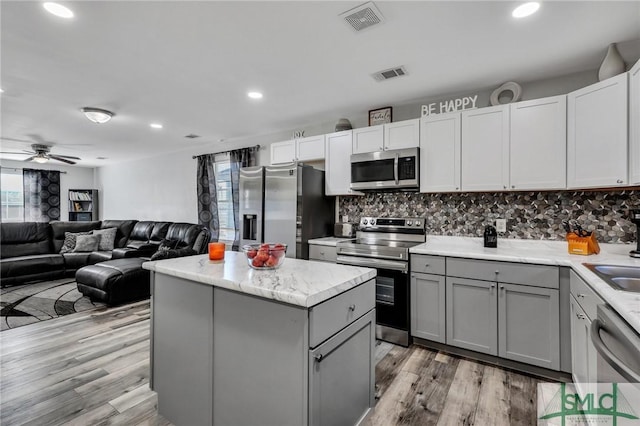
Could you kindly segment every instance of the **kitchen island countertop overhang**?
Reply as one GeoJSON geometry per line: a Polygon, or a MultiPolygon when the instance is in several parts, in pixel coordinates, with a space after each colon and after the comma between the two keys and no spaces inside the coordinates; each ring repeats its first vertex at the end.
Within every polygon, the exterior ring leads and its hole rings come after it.
{"type": "Polygon", "coordinates": [[[239,252],[227,251],[223,261],[210,261],[207,255],[191,256],[143,263],[143,268],[168,275],[243,293],[257,296],[307,308],[318,304],[376,277],[375,269],[287,258],[279,268],[274,270],[254,270],[248,266],[245,255],[239,252]]]}

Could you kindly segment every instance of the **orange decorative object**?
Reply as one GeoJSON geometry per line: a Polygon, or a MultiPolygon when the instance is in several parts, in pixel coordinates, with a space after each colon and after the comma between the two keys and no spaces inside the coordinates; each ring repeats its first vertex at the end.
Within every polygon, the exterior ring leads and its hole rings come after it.
{"type": "Polygon", "coordinates": [[[596,254],[600,253],[600,248],[598,243],[595,237],[595,233],[592,232],[586,236],[579,236],[574,233],[568,233],[566,237],[568,242],[568,250],[569,254],[587,255],[596,254]]]}
{"type": "Polygon", "coordinates": [[[220,260],[224,259],[225,251],[225,243],[217,242],[211,242],[208,246],[209,259],[212,260],[220,260]]]}

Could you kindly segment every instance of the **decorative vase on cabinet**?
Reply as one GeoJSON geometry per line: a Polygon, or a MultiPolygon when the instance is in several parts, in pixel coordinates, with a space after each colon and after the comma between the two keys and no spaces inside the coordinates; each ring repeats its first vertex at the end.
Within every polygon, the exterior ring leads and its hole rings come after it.
{"type": "Polygon", "coordinates": [[[598,74],[599,82],[609,78],[625,72],[625,64],[619,52],[615,43],[611,43],[608,47],[606,55],[599,69],[598,74]]]}

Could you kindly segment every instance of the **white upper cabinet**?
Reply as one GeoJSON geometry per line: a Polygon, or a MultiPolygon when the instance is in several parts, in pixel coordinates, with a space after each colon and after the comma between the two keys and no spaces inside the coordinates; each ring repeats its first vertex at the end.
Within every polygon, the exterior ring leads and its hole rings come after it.
{"type": "Polygon", "coordinates": [[[420,138],[420,192],[451,192],[460,191],[461,167],[461,113],[442,114],[427,116],[421,119],[420,138]]]}
{"type": "Polygon", "coordinates": [[[420,142],[420,119],[414,119],[391,123],[384,124],[384,149],[401,149],[418,147],[420,142]]]}
{"type": "Polygon", "coordinates": [[[510,189],[522,190],[566,189],[566,95],[558,96],[510,104],[510,189]]]}
{"type": "Polygon", "coordinates": [[[629,165],[630,169],[629,178],[629,183],[633,185],[640,184],[640,60],[629,70],[629,165]]]}
{"type": "Polygon", "coordinates": [[[321,135],[301,138],[296,140],[297,153],[296,157],[297,161],[302,161],[321,160],[325,158],[325,134],[321,135]]]}
{"type": "Polygon", "coordinates": [[[357,129],[353,129],[353,154],[380,151],[384,151],[384,125],[377,125],[357,129]]]}
{"type": "Polygon", "coordinates": [[[420,131],[420,119],[412,119],[403,121],[355,129],[353,131],[353,154],[398,149],[411,148],[418,147],[420,143],[419,137],[420,131]]]}
{"type": "Polygon", "coordinates": [[[567,143],[567,182],[569,188],[607,187],[625,185],[628,181],[628,122],[627,118],[628,74],[624,73],[568,94],[567,143]]]}
{"type": "Polygon", "coordinates": [[[351,168],[350,157],[352,153],[352,130],[349,130],[326,135],[325,179],[325,192],[327,196],[346,195],[352,195],[355,193],[350,189],[351,177],[351,168]]]}
{"type": "Polygon", "coordinates": [[[463,191],[485,191],[506,190],[509,186],[509,105],[499,105],[491,107],[462,112],[461,156],[462,160],[462,166],[461,187],[463,191]]]}
{"type": "Polygon", "coordinates": [[[271,144],[271,164],[278,164],[302,161],[322,160],[325,156],[325,135],[321,135],[280,142],[271,144]]]}
{"type": "Polygon", "coordinates": [[[279,164],[286,163],[295,162],[296,154],[296,141],[294,140],[272,143],[270,147],[271,164],[279,164]]]}

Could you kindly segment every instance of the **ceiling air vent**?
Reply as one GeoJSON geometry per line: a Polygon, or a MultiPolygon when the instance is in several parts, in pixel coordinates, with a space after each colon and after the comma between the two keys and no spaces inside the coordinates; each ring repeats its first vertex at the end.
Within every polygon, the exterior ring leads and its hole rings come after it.
{"type": "Polygon", "coordinates": [[[384,18],[373,2],[367,2],[340,15],[355,31],[359,31],[377,24],[384,22],[384,18]]]}
{"type": "Polygon", "coordinates": [[[191,133],[193,134],[189,134],[184,137],[186,138],[193,139],[198,138],[201,136],[191,133]]]}
{"type": "Polygon", "coordinates": [[[407,74],[406,70],[404,66],[400,66],[385,70],[374,73],[372,76],[376,81],[382,81],[394,78],[403,76],[407,74]]]}

